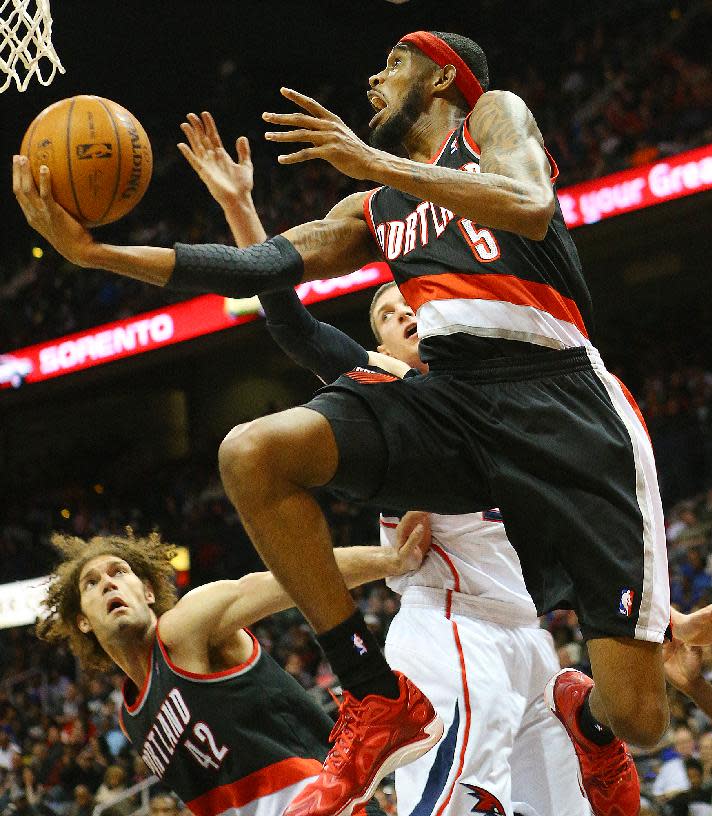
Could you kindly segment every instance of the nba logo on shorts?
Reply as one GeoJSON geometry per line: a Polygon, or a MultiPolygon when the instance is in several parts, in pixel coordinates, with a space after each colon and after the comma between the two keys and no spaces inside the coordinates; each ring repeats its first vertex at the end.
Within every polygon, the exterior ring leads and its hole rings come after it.
{"type": "Polygon", "coordinates": [[[632,611],[634,592],[633,590],[626,588],[621,591],[621,594],[619,608],[619,614],[630,617],[632,611]]]}
{"type": "Polygon", "coordinates": [[[361,656],[367,653],[367,648],[363,640],[359,635],[355,633],[352,637],[352,641],[357,652],[361,656]]]}

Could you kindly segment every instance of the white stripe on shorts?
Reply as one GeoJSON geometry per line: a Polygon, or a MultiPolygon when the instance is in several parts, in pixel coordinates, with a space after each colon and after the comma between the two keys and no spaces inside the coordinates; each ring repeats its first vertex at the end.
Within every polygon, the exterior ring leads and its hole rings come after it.
{"type": "Polygon", "coordinates": [[[616,378],[607,371],[598,352],[590,346],[586,350],[593,369],[605,388],[614,408],[624,424],[631,440],[636,474],[636,495],[643,522],[642,536],[644,549],[643,583],[639,614],[635,632],[636,639],[662,643],[670,621],[670,594],[664,521],[653,451],[647,434],[616,378]]]}

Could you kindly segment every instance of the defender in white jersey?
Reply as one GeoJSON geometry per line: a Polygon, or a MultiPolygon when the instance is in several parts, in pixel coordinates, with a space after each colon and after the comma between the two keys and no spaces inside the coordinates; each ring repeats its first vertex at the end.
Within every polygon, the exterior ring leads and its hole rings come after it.
{"type": "MultiPolygon", "coordinates": [[[[436,750],[396,772],[396,789],[400,816],[452,816],[469,813],[485,813],[491,816],[582,816],[592,813],[578,783],[578,762],[568,737],[548,709],[543,694],[545,683],[560,669],[550,634],[539,626],[535,606],[525,586],[517,554],[507,539],[501,514],[496,510],[458,516],[430,515],[432,543],[429,554],[418,570],[385,581],[401,598],[401,608],[390,626],[386,642],[386,657],[393,668],[407,673],[431,700],[445,723],[445,736],[436,750]]],[[[399,518],[381,516],[381,544],[393,545],[399,518]]],[[[422,523],[426,514],[414,513],[405,522],[422,523]]]]}

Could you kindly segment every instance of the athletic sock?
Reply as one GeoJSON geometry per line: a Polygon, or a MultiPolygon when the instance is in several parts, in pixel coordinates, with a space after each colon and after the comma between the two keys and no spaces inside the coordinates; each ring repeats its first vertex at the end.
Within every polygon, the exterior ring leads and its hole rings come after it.
{"type": "Polygon", "coordinates": [[[615,735],[610,728],[602,724],[592,715],[589,704],[590,692],[589,692],[578,714],[578,722],[579,728],[584,737],[599,746],[604,746],[615,740],[615,735]]]}
{"type": "Polygon", "coordinates": [[[396,700],[399,696],[399,689],[397,679],[385,660],[375,637],[366,624],[360,611],[356,610],[350,617],[333,628],[317,636],[318,641],[333,669],[339,678],[343,689],[348,691],[358,700],[369,694],[378,694],[396,700]]]}

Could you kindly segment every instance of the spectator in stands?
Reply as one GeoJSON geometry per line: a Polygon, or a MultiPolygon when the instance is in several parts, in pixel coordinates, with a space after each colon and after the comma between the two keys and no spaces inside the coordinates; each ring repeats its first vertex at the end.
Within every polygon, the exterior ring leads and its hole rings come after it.
{"type": "Polygon", "coordinates": [[[180,810],[177,799],[172,793],[166,792],[161,792],[151,797],[149,807],[149,812],[150,816],[179,816],[180,810]]]}
{"type": "Polygon", "coordinates": [[[9,802],[2,811],[1,816],[39,816],[39,812],[29,801],[27,796],[23,790],[12,794],[9,802]]]}
{"type": "Polygon", "coordinates": [[[673,743],[674,755],[663,763],[655,781],[652,790],[655,796],[664,801],[681,792],[689,789],[689,781],[685,766],[685,760],[692,758],[695,751],[695,744],[694,737],[690,729],[685,726],[680,726],[675,729],[673,736],[673,743]]]}
{"type": "Polygon", "coordinates": [[[90,747],[79,752],[75,759],[71,759],[72,751],[70,746],[69,750],[69,757],[65,757],[65,766],[61,774],[61,782],[66,791],[75,790],[79,787],[86,787],[92,795],[97,790],[103,779],[103,768],[90,747]]]}
{"type": "Polygon", "coordinates": [[[699,739],[699,758],[703,767],[703,785],[707,788],[712,790],[712,731],[706,731],[699,739]]]}
{"type": "Polygon", "coordinates": [[[13,764],[13,756],[18,755],[20,750],[16,743],[11,738],[11,730],[8,726],[0,727],[0,768],[6,771],[10,770],[13,764]]]}
{"type": "Polygon", "coordinates": [[[91,816],[94,806],[94,798],[90,789],[85,784],[79,784],[74,789],[73,796],[73,800],[67,816],[91,816]]]}
{"type": "Polygon", "coordinates": [[[110,765],[105,772],[103,781],[97,790],[94,798],[96,805],[106,805],[114,803],[105,813],[109,816],[128,816],[134,810],[135,806],[131,798],[122,797],[127,788],[126,783],[126,773],[124,768],[118,765],[110,765]]]}
{"type": "MultiPolygon", "coordinates": [[[[703,813],[698,807],[693,813],[689,806],[693,804],[704,804],[712,806],[712,791],[703,787],[703,767],[701,762],[694,758],[686,758],[684,763],[689,785],[687,790],[672,797],[667,803],[665,811],[668,816],[689,816],[703,813]]],[[[706,816],[712,813],[711,806],[706,816]]]]}

